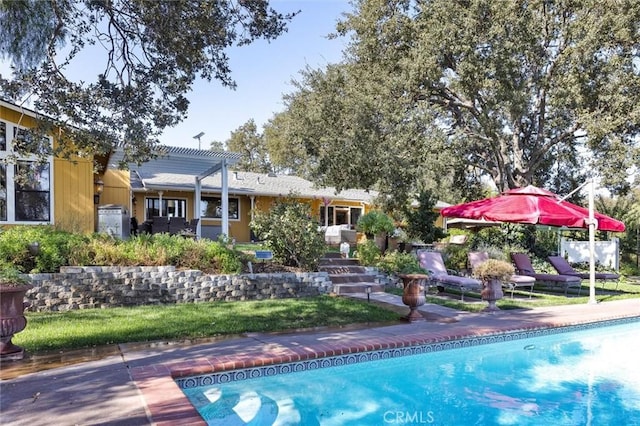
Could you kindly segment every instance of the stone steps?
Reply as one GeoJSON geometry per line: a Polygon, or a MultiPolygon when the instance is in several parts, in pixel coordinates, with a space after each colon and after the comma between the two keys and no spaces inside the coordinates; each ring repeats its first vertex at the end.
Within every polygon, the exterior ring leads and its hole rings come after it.
{"type": "Polygon", "coordinates": [[[379,292],[384,293],[384,285],[376,282],[376,275],[367,271],[366,268],[358,264],[358,259],[351,259],[341,258],[339,253],[332,252],[327,254],[320,260],[319,267],[319,271],[327,272],[334,286],[334,293],[339,294],[366,293],[368,289],[372,293],[379,292]]]}

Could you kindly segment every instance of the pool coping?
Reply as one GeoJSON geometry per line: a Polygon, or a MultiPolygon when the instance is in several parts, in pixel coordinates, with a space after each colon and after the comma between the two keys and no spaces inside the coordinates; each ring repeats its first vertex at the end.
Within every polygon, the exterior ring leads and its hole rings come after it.
{"type": "Polygon", "coordinates": [[[517,333],[528,333],[591,324],[595,327],[611,321],[640,318],[640,310],[636,301],[623,308],[610,302],[598,306],[617,306],[618,309],[605,311],[589,305],[566,305],[566,309],[546,308],[523,311],[501,311],[497,313],[463,314],[457,318],[455,325],[427,321],[416,324],[408,323],[368,330],[361,338],[356,337],[344,343],[336,341],[301,345],[287,344],[285,334],[276,345],[264,345],[261,349],[225,351],[221,349],[219,355],[214,354],[217,348],[212,347],[210,354],[179,361],[174,360],[130,367],[130,376],[138,388],[145,403],[147,414],[153,424],[161,426],[176,425],[205,425],[206,423],[182,391],[175,379],[266,366],[390,349],[414,348],[418,346],[450,342],[463,339],[501,336],[517,333]],[[390,327],[399,327],[403,334],[395,334],[396,329],[390,327]]]}

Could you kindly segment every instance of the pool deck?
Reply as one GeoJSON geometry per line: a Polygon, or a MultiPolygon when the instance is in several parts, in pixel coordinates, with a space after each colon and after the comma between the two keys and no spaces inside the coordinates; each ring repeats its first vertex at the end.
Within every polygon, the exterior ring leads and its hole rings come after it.
{"type": "MultiPolygon", "coordinates": [[[[251,333],[236,337],[193,343],[161,343],[141,345],[115,345],[110,352],[96,354],[94,360],[90,357],[79,363],[69,357],[67,366],[23,374],[19,367],[23,361],[3,363],[0,367],[0,425],[201,425],[205,424],[175,383],[173,378],[245,367],[257,366],[365,351],[403,347],[469,337],[573,325],[640,316],[640,298],[621,301],[480,313],[463,312],[428,303],[419,309],[426,320],[412,323],[400,322],[389,325],[374,325],[301,331],[293,333],[251,333]]],[[[404,307],[399,297],[388,294],[372,294],[372,300],[404,307]]],[[[352,296],[366,298],[365,294],[352,296]]]]}

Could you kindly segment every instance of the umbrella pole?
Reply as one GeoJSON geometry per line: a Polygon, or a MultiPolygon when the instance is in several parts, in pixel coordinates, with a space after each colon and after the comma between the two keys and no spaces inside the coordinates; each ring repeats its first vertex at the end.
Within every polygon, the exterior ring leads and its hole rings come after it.
{"type": "Polygon", "coordinates": [[[597,227],[597,222],[595,218],[594,211],[594,180],[592,177],[589,186],[589,202],[588,206],[589,214],[589,261],[590,265],[589,276],[590,292],[588,304],[597,304],[595,293],[595,231],[597,227]]]}

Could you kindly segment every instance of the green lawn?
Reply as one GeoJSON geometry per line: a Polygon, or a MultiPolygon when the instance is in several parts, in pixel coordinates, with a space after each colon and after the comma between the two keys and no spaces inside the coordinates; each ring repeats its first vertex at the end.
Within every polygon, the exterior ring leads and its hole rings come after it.
{"type": "Polygon", "coordinates": [[[26,313],[28,323],[25,330],[15,335],[12,341],[32,353],[55,350],[86,348],[108,344],[152,341],[170,339],[188,339],[253,332],[265,332],[324,326],[337,326],[360,323],[376,323],[399,320],[399,314],[374,304],[346,298],[319,296],[311,298],[236,302],[190,303],[172,305],[80,310],[65,312],[43,313],[26,313]]]}
{"type": "MultiPolygon", "coordinates": [[[[583,281],[580,296],[571,293],[567,298],[562,292],[537,287],[529,300],[529,291],[515,290],[513,299],[510,298],[511,291],[505,289],[503,298],[496,303],[500,309],[515,309],[588,303],[589,297],[589,285],[587,281],[583,281]]],[[[459,294],[448,290],[444,295],[438,295],[432,292],[427,293],[427,302],[465,311],[478,312],[482,310],[487,306],[486,302],[482,302],[478,293],[465,293],[465,302],[460,301],[459,294]]],[[[610,282],[605,285],[605,291],[602,290],[601,282],[596,283],[596,299],[601,302],[635,298],[640,298],[640,279],[630,280],[623,278],[615,291],[615,284],[610,282]]],[[[402,296],[402,289],[391,289],[387,291],[402,296]]]]}
{"type": "MultiPolygon", "coordinates": [[[[26,313],[28,324],[25,330],[15,335],[13,341],[31,353],[84,348],[117,343],[194,339],[251,332],[271,332],[323,326],[339,326],[362,323],[377,323],[397,321],[401,315],[399,309],[347,298],[319,296],[311,298],[236,302],[190,303],[172,305],[80,310],[66,312],[26,313]]],[[[510,292],[505,291],[505,297],[496,304],[502,309],[512,309],[544,306],[587,303],[589,294],[588,284],[583,283],[582,295],[566,297],[562,294],[545,292],[536,289],[532,299],[528,299],[528,292],[516,291],[514,300],[509,297],[510,292]]],[[[464,303],[455,295],[443,296],[429,293],[426,301],[465,311],[480,311],[486,307],[486,302],[481,301],[478,294],[466,294],[464,303]]],[[[617,291],[602,292],[599,283],[597,287],[597,299],[604,302],[614,300],[640,297],[640,281],[622,281],[617,291]]],[[[393,289],[389,292],[401,295],[402,289],[393,289]]],[[[606,288],[614,289],[610,282],[606,288]]]]}

